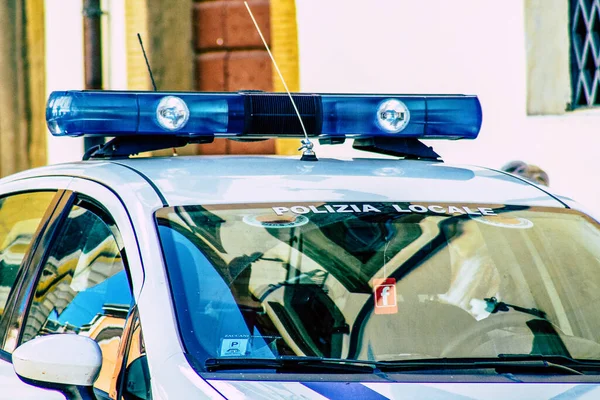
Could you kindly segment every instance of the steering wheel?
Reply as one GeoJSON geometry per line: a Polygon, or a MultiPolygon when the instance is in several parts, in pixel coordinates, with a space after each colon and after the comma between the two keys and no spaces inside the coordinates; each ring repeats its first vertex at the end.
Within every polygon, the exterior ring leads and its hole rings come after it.
{"type": "Polygon", "coordinates": [[[441,357],[463,357],[467,356],[480,345],[492,340],[486,335],[493,331],[508,328],[521,328],[528,329],[526,322],[538,318],[528,314],[512,311],[504,312],[492,314],[486,318],[478,322],[453,339],[446,345],[441,354],[441,357]]]}

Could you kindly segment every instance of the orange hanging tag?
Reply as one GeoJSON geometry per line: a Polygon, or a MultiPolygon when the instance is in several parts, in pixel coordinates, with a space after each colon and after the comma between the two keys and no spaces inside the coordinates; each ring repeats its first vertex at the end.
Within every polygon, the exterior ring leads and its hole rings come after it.
{"type": "Polygon", "coordinates": [[[396,290],[396,280],[393,278],[386,278],[384,279],[373,279],[373,285],[375,305],[374,310],[375,314],[394,314],[398,312],[396,290]]]}

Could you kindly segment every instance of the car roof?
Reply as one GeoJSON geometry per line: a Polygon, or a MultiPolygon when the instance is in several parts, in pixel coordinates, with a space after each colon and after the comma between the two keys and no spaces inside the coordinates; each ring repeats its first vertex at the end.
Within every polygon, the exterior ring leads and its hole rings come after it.
{"type": "Polygon", "coordinates": [[[380,201],[448,203],[510,204],[564,207],[563,203],[543,189],[514,176],[502,172],[480,167],[447,164],[439,162],[374,158],[366,159],[331,159],[323,158],[315,162],[302,161],[297,157],[265,156],[174,156],[90,161],[43,167],[15,175],[10,180],[42,175],[69,175],[93,179],[109,186],[116,186],[122,176],[118,173],[125,168],[133,169],[154,185],[168,205],[210,204],[229,203],[233,204],[250,203],[348,201],[374,202],[380,201]]]}

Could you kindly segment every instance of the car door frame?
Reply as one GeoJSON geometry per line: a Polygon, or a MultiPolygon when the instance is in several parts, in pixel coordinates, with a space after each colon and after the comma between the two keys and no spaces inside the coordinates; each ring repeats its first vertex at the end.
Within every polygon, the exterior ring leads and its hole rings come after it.
{"type": "MultiPolygon", "coordinates": [[[[64,192],[63,199],[56,207],[51,217],[51,221],[46,230],[42,232],[40,241],[43,245],[36,248],[27,266],[28,279],[23,279],[20,296],[12,306],[15,310],[23,305],[25,300],[27,310],[22,314],[27,314],[30,303],[31,292],[42,268],[42,264],[55,237],[57,231],[62,225],[76,199],[81,196],[94,200],[114,221],[121,237],[125,249],[134,249],[138,251],[126,251],[127,260],[125,270],[132,288],[132,297],[136,299],[136,288],[138,293],[143,283],[143,271],[138,242],[129,213],[120,198],[114,192],[98,182],[80,178],[72,178],[64,192]]],[[[14,317],[10,319],[10,323],[18,323],[14,317]]]]}
{"type": "MultiPolygon", "coordinates": [[[[55,192],[54,196],[47,208],[33,237],[29,248],[25,254],[5,308],[4,316],[0,321],[0,363],[12,365],[12,352],[4,351],[4,345],[8,335],[10,324],[15,313],[14,300],[21,293],[30,271],[32,259],[38,248],[44,246],[43,239],[44,235],[55,226],[56,211],[66,199],[65,190],[71,181],[71,177],[51,177],[47,178],[29,178],[6,183],[2,185],[2,190],[0,194],[0,198],[26,193],[55,192]]],[[[10,380],[14,378],[16,383],[19,378],[14,373],[14,376],[5,376],[8,387],[3,385],[3,395],[13,395],[25,396],[31,399],[52,399],[65,398],[62,394],[56,391],[42,389],[31,386],[19,381],[22,385],[17,382],[17,387],[10,387],[10,380]]]]}
{"type": "MultiPolygon", "coordinates": [[[[22,273],[15,285],[16,294],[10,298],[5,312],[11,316],[6,318],[6,327],[18,326],[19,331],[17,343],[7,352],[3,351],[5,361],[10,362],[10,355],[20,343],[23,330],[23,324],[31,306],[31,298],[45,259],[55,240],[58,233],[76,200],[81,197],[89,199],[94,202],[107,214],[114,220],[121,237],[124,249],[137,249],[133,251],[126,251],[126,258],[125,269],[132,293],[133,302],[135,302],[135,287],[140,290],[143,283],[143,271],[139,247],[132,220],[124,203],[116,193],[101,183],[82,178],[60,178],[53,184],[49,183],[52,177],[26,179],[15,184],[17,190],[4,190],[2,196],[24,192],[32,192],[48,190],[57,191],[57,195],[47,213],[37,232],[31,247],[23,261],[21,269],[22,273]],[[36,186],[32,191],[31,186],[33,182],[38,183],[45,182],[43,188],[36,186]],[[19,186],[30,188],[23,190],[18,190],[19,186]]],[[[8,328],[0,338],[4,347],[8,335],[8,328]]]]}
{"type": "Polygon", "coordinates": [[[15,300],[20,297],[25,284],[28,280],[32,272],[32,262],[37,250],[45,245],[44,239],[52,229],[56,228],[56,221],[57,217],[56,210],[62,208],[68,196],[65,196],[66,190],[71,180],[69,177],[55,177],[51,178],[30,178],[11,182],[2,186],[2,193],[0,193],[0,198],[19,194],[52,191],[57,192],[49,205],[35,233],[30,246],[23,259],[13,288],[6,304],[3,318],[0,319],[0,358],[9,361],[11,352],[4,351],[5,344],[15,311],[15,300]]]}

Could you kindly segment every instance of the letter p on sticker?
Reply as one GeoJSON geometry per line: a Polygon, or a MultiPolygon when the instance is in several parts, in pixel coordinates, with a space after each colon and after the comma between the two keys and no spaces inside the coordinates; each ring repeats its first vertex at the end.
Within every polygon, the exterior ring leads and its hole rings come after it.
{"type": "Polygon", "coordinates": [[[396,290],[396,280],[393,278],[387,278],[385,279],[373,279],[374,303],[375,301],[374,310],[375,314],[394,314],[398,312],[396,290]]]}

